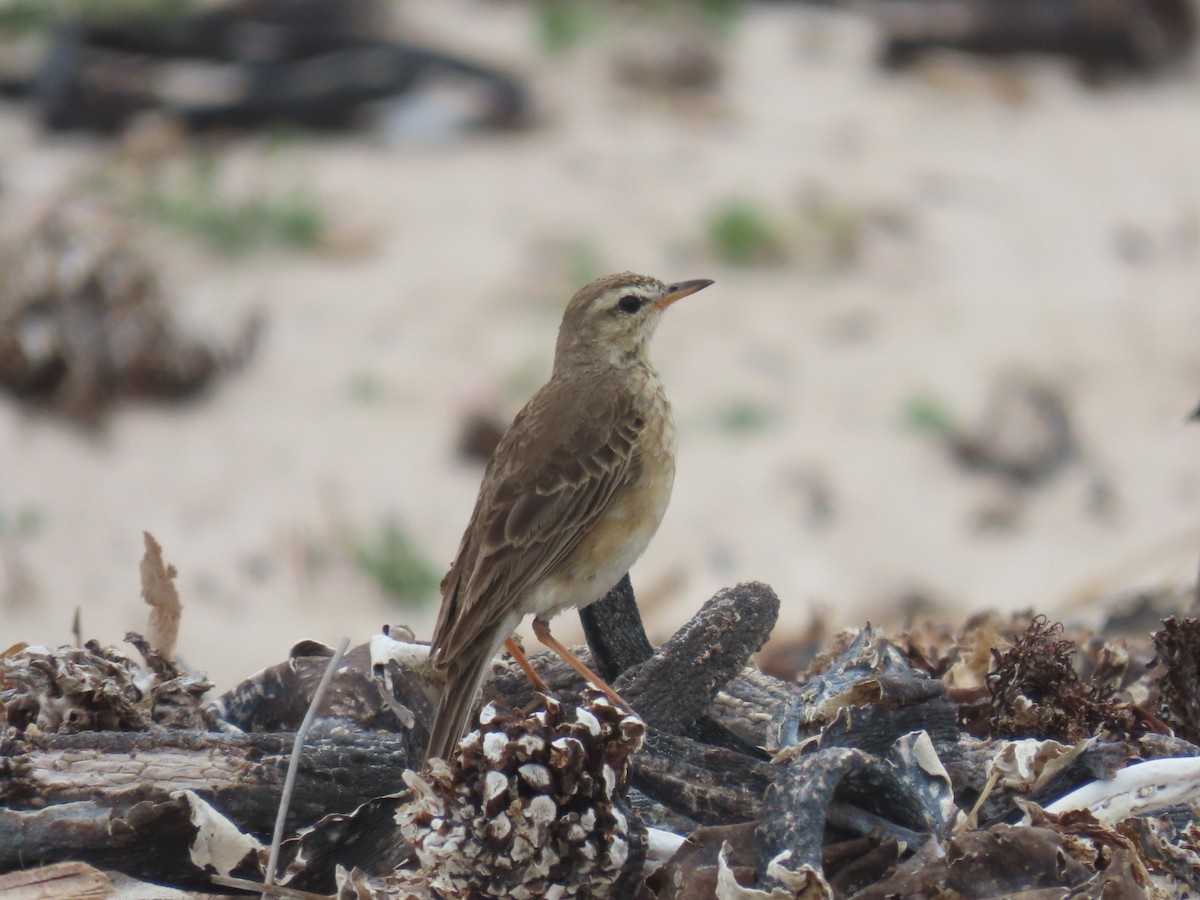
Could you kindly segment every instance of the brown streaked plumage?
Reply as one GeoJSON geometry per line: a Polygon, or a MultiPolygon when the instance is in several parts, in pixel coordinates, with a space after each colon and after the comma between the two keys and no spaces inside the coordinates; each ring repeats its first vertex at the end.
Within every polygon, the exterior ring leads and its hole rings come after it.
{"type": "MultiPolygon", "coordinates": [[[[559,332],[552,376],[516,416],[487,465],[476,504],[453,565],[441,583],[442,603],[431,646],[431,664],[445,673],[446,681],[426,755],[448,758],[467,727],[474,700],[491,660],[508,640],[526,615],[533,614],[537,637],[565,658],[570,654],[550,636],[547,621],[565,608],[587,606],[607,593],[643,552],[665,513],[674,479],[674,430],[670,407],[648,355],[648,344],[663,310],[670,304],[713,283],[705,279],[666,285],[651,277],[626,273],[602,277],[581,289],[568,304],[559,332]]],[[[582,674],[604,688],[603,682],[575,660],[582,674]]]]}

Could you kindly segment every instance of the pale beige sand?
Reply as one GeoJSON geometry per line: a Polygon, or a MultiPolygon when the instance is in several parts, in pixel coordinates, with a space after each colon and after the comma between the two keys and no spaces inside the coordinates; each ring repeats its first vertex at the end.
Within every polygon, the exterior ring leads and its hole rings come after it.
{"type": "MultiPolygon", "coordinates": [[[[601,46],[555,61],[538,53],[522,5],[456,2],[407,10],[418,33],[513,66],[531,80],[544,120],[520,135],[445,144],[390,147],[369,136],[307,140],[266,165],[251,143],[231,152],[248,177],[310,177],[342,229],[372,235],[365,253],[343,255],[270,253],[231,263],[155,238],[189,317],[219,328],[255,305],[268,311],[269,328],[257,361],[197,407],[123,409],[99,443],[0,402],[0,513],[35,510],[43,523],[34,537],[7,540],[4,579],[30,578],[33,596],[0,610],[0,641],[66,642],[73,607],[82,606],[86,634],[113,643],[146,620],[137,581],[142,529],[153,531],[176,566],[185,607],[181,652],[224,685],[282,657],[299,638],[364,640],[384,621],[406,621],[427,637],[434,612],[396,609],[348,565],[307,568],[302,561],[337,539],[340,523],[363,530],[395,514],[431,560],[449,563],[472,504],[481,469],[455,458],[456,435],[464,412],[496,402],[507,416],[548,370],[557,319],[568,290],[557,247],[582,240],[610,267],[676,278],[715,277],[717,285],[671,310],[654,348],[680,423],[675,499],[658,537],[634,573],[654,638],[663,639],[718,587],[751,578],[770,582],[784,600],[783,623],[802,624],[819,603],[842,625],[889,617],[888,601],[915,587],[960,610],[993,605],[1054,611],[1077,588],[1200,524],[1200,427],[1180,424],[1200,398],[1200,81],[1194,68],[1157,82],[1089,91],[1055,63],[1019,67],[1029,98],[1006,100],[999,77],[956,64],[942,77],[894,77],[872,68],[868,26],[782,6],[752,7],[734,37],[728,79],[716,101],[679,108],[616,85],[601,46]],[[1016,532],[979,535],[970,522],[993,488],[959,472],[902,421],[907,401],[930,391],[970,419],[997,372],[1017,364],[1065,386],[1088,458],[1031,497],[1016,532]],[[843,208],[891,210],[911,225],[908,234],[869,241],[858,263],[841,272],[794,263],[741,270],[715,264],[700,245],[706,211],[726,196],[749,196],[775,217],[791,240],[802,237],[801,197],[815,187],[843,208]],[[808,520],[803,481],[816,471],[828,482],[834,517],[823,526],[808,520]],[[769,410],[769,426],[740,435],[719,427],[720,412],[740,403],[769,410]],[[1116,493],[1116,513],[1105,519],[1088,514],[1089,487],[1099,473],[1116,493]],[[1130,228],[1146,238],[1141,262],[1121,258],[1118,236],[1130,228]],[[352,384],[366,376],[383,390],[376,403],[355,399],[352,384]]],[[[0,108],[0,226],[8,234],[94,158],[101,142],[40,136],[16,108],[0,108]]],[[[1115,586],[1188,574],[1199,540],[1156,567],[1116,578],[1115,586]]],[[[555,631],[576,640],[579,624],[568,614],[555,631]]]]}

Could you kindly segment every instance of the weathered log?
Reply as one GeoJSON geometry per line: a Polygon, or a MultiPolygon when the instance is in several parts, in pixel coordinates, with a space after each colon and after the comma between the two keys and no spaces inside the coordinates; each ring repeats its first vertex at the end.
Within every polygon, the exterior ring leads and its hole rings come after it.
{"type": "MultiPolygon", "coordinates": [[[[130,808],[130,800],[163,802],[177,791],[190,790],[210,801],[241,828],[253,834],[268,834],[272,828],[293,736],[286,733],[259,734],[90,732],[72,735],[40,734],[0,743],[0,801],[7,817],[0,821],[0,868],[35,859],[46,862],[81,857],[74,853],[78,848],[69,836],[59,837],[51,828],[32,836],[36,843],[28,845],[31,835],[18,825],[37,820],[24,813],[59,810],[92,822],[106,807],[130,808]],[[60,805],[83,802],[93,805],[64,811],[60,805]]],[[[332,810],[348,810],[401,784],[400,773],[408,766],[410,746],[405,735],[352,733],[315,736],[305,748],[287,826],[290,831],[309,825],[332,810]]]]}

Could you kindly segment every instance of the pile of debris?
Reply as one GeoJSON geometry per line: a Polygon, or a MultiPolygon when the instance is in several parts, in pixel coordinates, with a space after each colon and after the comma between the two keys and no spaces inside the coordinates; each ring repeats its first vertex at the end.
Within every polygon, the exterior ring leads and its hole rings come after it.
{"type": "MultiPolygon", "coordinates": [[[[1177,593],[1151,638],[1129,615],[1096,632],[1069,632],[1037,615],[979,615],[958,630],[933,623],[890,635],[869,627],[835,636],[800,671],[776,678],[750,663],[775,626],[780,601],[766,584],[748,583],[718,592],[674,637],[656,649],[644,639],[627,579],[587,612],[590,660],[632,707],[621,710],[549,653],[531,657],[550,693],[535,693],[515,664],[496,661],[477,724],[449,760],[422,758],[433,712],[425,646],[394,630],[350,651],[334,669],[297,768],[297,791],[283,821],[277,868],[267,875],[268,851],[293,739],[333,651],[312,642],[297,646],[291,658],[212,700],[202,674],[186,672],[153,642],[130,636],[144,662],[92,643],[54,650],[16,645],[0,657],[0,872],[0,890],[11,879],[78,891],[80,878],[134,877],[199,891],[275,883],[287,896],[424,897],[857,898],[932,896],[1004,897],[1046,890],[1078,897],[1186,897],[1200,890],[1200,629],[1193,595],[1177,593]]],[[[171,583],[159,559],[142,572],[160,573],[148,597],[171,583]]]]}

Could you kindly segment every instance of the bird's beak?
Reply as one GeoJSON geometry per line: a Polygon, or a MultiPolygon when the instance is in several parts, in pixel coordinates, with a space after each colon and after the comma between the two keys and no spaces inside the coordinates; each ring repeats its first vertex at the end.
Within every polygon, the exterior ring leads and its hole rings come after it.
{"type": "Polygon", "coordinates": [[[665,294],[659,299],[655,305],[657,309],[662,310],[679,300],[713,284],[713,280],[705,279],[696,279],[667,285],[665,294]]]}

